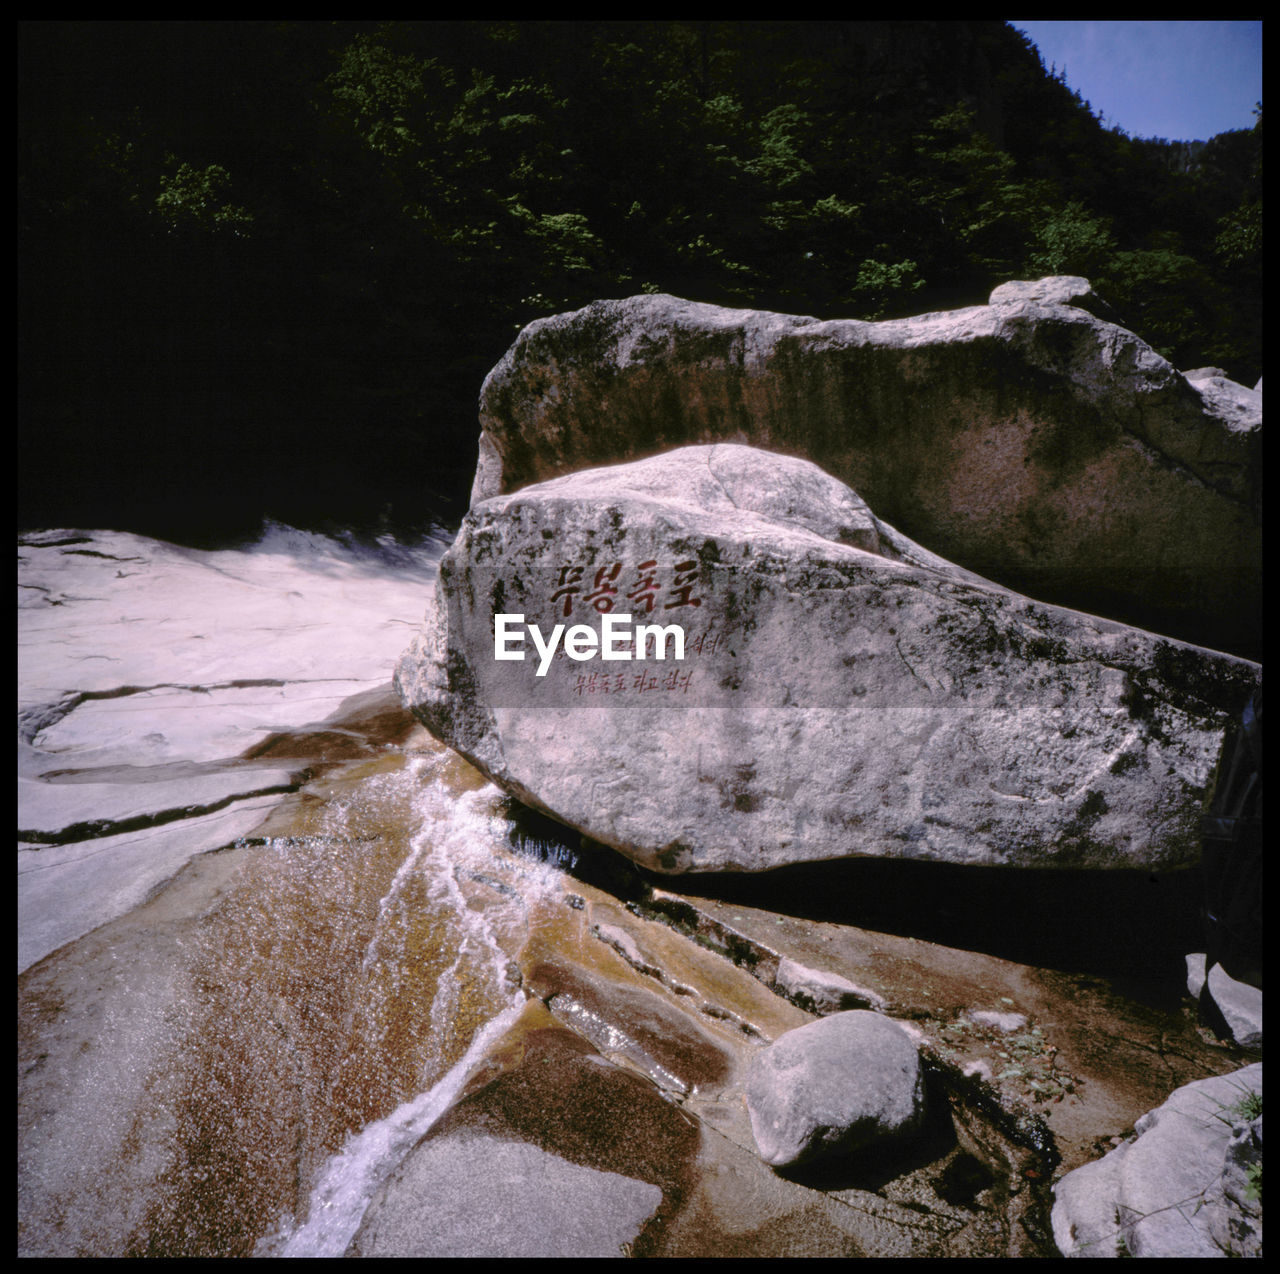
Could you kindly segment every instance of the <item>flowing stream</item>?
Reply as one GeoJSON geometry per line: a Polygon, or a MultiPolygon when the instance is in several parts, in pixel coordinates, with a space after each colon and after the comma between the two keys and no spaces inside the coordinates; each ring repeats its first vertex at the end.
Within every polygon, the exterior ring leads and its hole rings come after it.
{"type": "MultiPolygon", "coordinates": [[[[456,1096],[476,1061],[519,1013],[525,997],[509,980],[506,963],[540,898],[559,890],[556,868],[511,855],[496,788],[458,789],[449,772],[457,764],[440,752],[358,780],[322,807],[316,828],[230,851],[241,859],[237,878],[174,927],[171,966],[143,971],[106,1005],[121,1040],[95,1035],[90,1048],[126,1049],[131,1082],[105,1101],[127,1126],[123,1164],[96,1164],[116,1177],[140,1222],[116,1240],[134,1254],[332,1256],[344,1253],[375,1190],[456,1096]],[[469,879],[492,871],[496,854],[519,879],[520,892],[493,893],[478,908],[463,888],[469,879]],[[167,1002],[158,1022],[153,1011],[157,995],[167,1002]]],[[[109,956],[113,969],[130,958],[127,940],[109,956]]],[[[101,1205],[119,1216],[118,1200],[98,1190],[101,1205]]],[[[83,1217],[90,1233],[100,1233],[105,1217],[83,1217]]],[[[75,1214],[89,1203],[64,1199],[75,1214]]]]}
{"type": "Polygon", "coordinates": [[[484,875],[508,841],[508,827],[495,807],[497,790],[487,787],[458,794],[436,771],[446,768],[444,757],[410,762],[405,779],[414,786],[408,853],[379,902],[373,933],[360,960],[360,976],[380,988],[384,1036],[400,1015],[417,1013],[425,999],[425,988],[406,990],[425,961],[436,966],[425,1031],[424,1090],[357,1132],[324,1164],[302,1214],[260,1242],[255,1255],[342,1256],[376,1190],[407,1152],[453,1103],[473,1069],[520,1015],[526,997],[511,984],[507,954],[526,921],[531,901],[559,893],[561,875],[555,867],[536,860],[506,862],[518,872],[522,889],[489,899],[483,909],[471,906],[460,881],[484,875]],[[461,1023],[476,1023],[460,1057],[453,1060],[468,1031],[461,1023]]]}
{"type": "MultiPolygon", "coordinates": [[[[963,901],[930,899],[894,864],[860,864],[829,923],[819,918],[827,896],[719,899],[657,891],[648,910],[628,904],[633,882],[616,863],[527,835],[528,821],[470,766],[407,721],[382,680],[418,622],[442,544],[348,546],[276,527],[254,548],[202,555],[132,538],[34,541],[27,570],[35,714],[27,764],[42,783],[144,786],[200,767],[162,750],[200,710],[217,765],[320,767],[250,832],[183,845],[177,865],[118,904],[107,894],[122,834],[21,848],[31,879],[62,874],[64,892],[32,890],[32,914],[72,925],[19,975],[19,1254],[68,1256],[343,1256],[372,1200],[484,1065],[487,1079],[522,1066],[531,1010],[545,1039],[571,1032],[632,1106],[637,1072],[679,1151],[626,1171],[662,1185],[673,1212],[654,1228],[655,1253],[759,1254],[764,1235],[790,1255],[793,1235],[815,1236],[815,1255],[1012,1254],[1052,1250],[1025,1182],[1044,1182],[1050,1159],[963,1076],[996,1075],[1083,1160],[1082,1146],[1156,1106],[1176,1082],[1227,1067],[1173,1010],[1124,1004],[1106,984],[978,954],[972,929],[917,943],[917,929],[952,913],[1016,916],[1027,907],[975,874],[963,901]],[[919,1030],[949,1067],[954,1123],[941,1113],[923,1149],[872,1179],[808,1189],[776,1178],[757,1159],[735,1075],[752,1049],[811,1018],[772,984],[784,955],[805,975],[847,974],[919,1030]],[[345,664],[338,691],[324,691],[335,650],[353,630],[386,643],[369,668],[345,664]],[[290,684],[331,694],[347,715],[276,721],[290,684]],[[86,692],[45,721],[49,688],[78,684],[86,692]],[[977,1009],[1022,1021],[1021,1034],[978,1024],[977,1009]],[[67,669],[102,669],[102,685],[64,681],[67,669]],[[121,744],[104,759],[92,750],[118,726],[121,744]],[[255,742],[219,749],[252,720],[255,742]],[[120,750],[152,746],[150,768],[120,750]],[[170,696],[149,710],[147,686],[170,696]]],[[[1133,937],[1163,969],[1188,948],[1164,933],[1191,905],[1166,881],[1157,910],[1146,879],[1131,887],[1093,881],[1042,915],[1029,955],[1056,950],[1044,928],[1058,915],[1147,916],[1133,937]]],[[[1064,956],[1095,941],[1074,918],[1064,956]]]]}
{"type": "MultiPolygon", "coordinates": [[[[497,790],[425,735],[412,752],[389,746],[377,759],[342,764],[280,807],[258,837],[193,859],[144,903],[40,961],[20,978],[20,1251],[88,1255],[342,1255],[378,1185],[454,1098],[474,1064],[525,1003],[511,962],[540,900],[557,894],[562,875],[552,864],[518,853],[497,790]],[[477,886],[501,859],[502,888],[477,886]]],[[[337,561],[342,547],[275,526],[253,552],[299,552],[310,569],[326,569],[325,553],[337,561]]],[[[376,569],[404,567],[383,545],[373,553],[376,569]]],[[[409,564],[421,575],[422,551],[409,564]]],[[[434,565],[441,544],[426,547],[434,565]]]]}

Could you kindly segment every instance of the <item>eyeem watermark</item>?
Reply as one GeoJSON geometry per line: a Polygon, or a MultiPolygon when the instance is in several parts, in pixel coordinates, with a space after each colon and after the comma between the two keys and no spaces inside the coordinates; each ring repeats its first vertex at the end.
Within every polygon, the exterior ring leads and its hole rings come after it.
{"type": "Polygon", "coordinates": [[[583,661],[598,657],[606,661],[646,660],[646,643],[652,638],[655,659],[665,660],[668,640],[674,643],[674,660],[684,660],[685,634],[681,625],[637,625],[632,631],[630,614],[602,614],[600,632],[585,624],[574,625],[566,630],[566,624],[556,623],[548,639],[536,624],[526,624],[524,613],[508,614],[494,615],[495,659],[501,661],[523,661],[525,657],[523,628],[527,629],[540,661],[536,673],[539,678],[546,675],[563,637],[563,650],[572,660],[583,661]]]}

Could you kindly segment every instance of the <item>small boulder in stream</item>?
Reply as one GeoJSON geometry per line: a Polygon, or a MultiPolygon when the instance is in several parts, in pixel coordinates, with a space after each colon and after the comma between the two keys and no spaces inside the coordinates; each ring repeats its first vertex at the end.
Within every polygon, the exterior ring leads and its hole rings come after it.
{"type": "Polygon", "coordinates": [[[562,477],[475,505],[443,560],[427,626],[399,662],[395,681],[403,701],[430,730],[518,799],[659,872],[762,871],[793,863],[856,857],[906,858],[990,866],[1153,869],[1193,864],[1200,855],[1199,816],[1227,722],[1260,679],[1259,665],[1017,595],[933,555],[878,518],[855,492],[807,461],[727,444],[685,448],[641,461],[562,477]]]}
{"type": "Polygon", "coordinates": [[[752,1058],[745,1098],[761,1159],[775,1167],[786,1168],[904,1138],[922,1127],[925,1114],[925,1082],[916,1044],[896,1022],[875,1012],[856,1010],[826,1017],[788,1032],[752,1058]]]}

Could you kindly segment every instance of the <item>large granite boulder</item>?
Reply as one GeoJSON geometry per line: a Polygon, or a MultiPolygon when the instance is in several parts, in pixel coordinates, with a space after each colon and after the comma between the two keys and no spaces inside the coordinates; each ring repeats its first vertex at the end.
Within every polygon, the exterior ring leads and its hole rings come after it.
{"type": "Polygon", "coordinates": [[[515,796],[653,869],[669,872],[770,869],[784,864],[862,855],[1018,866],[1156,867],[1194,862],[1199,856],[1198,817],[1226,721],[1258,682],[1258,665],[1022,598],[938,559],[878,519],[855,493],[808,462],[732,445],[685,448],[647,460],[568,476],[476,504],[443,560],[428,624],[397,666],[398,693],[428,728],[515,796]],[[661,644],[639,626],[667,629],[661,644]]]}
{"type": "Polygon", "coordinates": [[[933,551],[1030,596],[1096,613],[1213,648],[1259,658],[1261,611],[1261,394],[1200,370],[1194,384],[1132,333],[1109,322],[1085,279],[1067,277],[1001,285],[986,305],[883,322],[838,321],[700,304],[661,294],[610,300],[529,324],[490,374],[482,388],[480,454],[472,503],[552,477],[692,443],[739,442],[810,459],[857,490],[882,517],[933,551]]]}

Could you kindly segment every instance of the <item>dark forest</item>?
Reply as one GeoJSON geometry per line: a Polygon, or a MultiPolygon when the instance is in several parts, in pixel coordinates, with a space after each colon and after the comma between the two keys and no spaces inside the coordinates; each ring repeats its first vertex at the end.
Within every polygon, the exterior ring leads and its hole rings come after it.
{"type": "Polygon", "coordinates": [[[1022,35],[1004,22],[28,22],[19,25],[19,526],[107,526],[187,539],[253,532],[264,515],[302,526],[412,527],[461,514],[475,461],[475,403],[482,379],[526,322],[603,298],[662,291],[701,301],[835,318],[878,319],[981,303],[998,282],[1055,273],[1086,274],[1120,320],[1183,370],[1212,363],[1250,386],[1261,373],[1261,123],[1206,139],[1136,139],[1105,125],[1022,35]]]}

